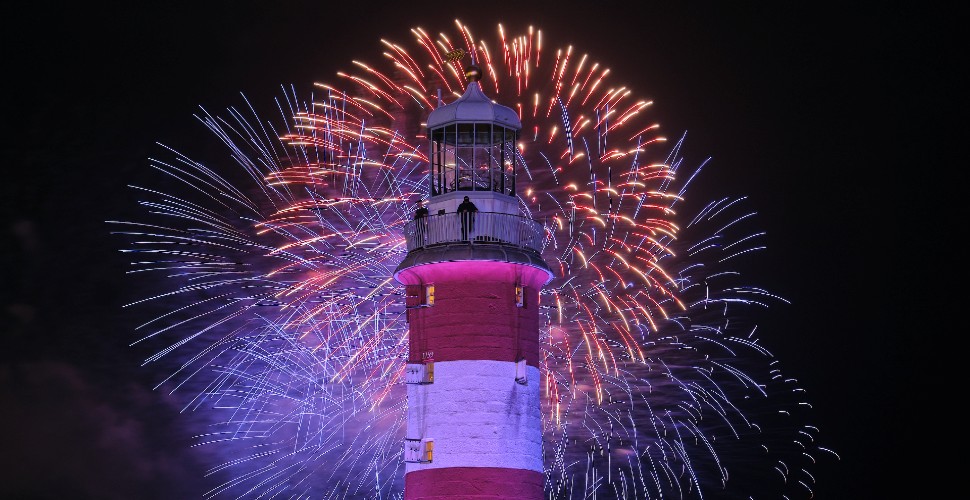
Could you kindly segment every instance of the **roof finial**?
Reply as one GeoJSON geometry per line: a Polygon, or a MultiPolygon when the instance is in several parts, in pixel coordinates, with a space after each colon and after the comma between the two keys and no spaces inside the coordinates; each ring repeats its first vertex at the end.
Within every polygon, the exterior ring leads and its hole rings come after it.
{"type": "Polygon", "coordinates": [[[466,67],[465,72],[465,76],[467,83],[476,82],[480,81],[482,76],[482,72],[480,68],[476,65],[473,64],[466,67]]]}

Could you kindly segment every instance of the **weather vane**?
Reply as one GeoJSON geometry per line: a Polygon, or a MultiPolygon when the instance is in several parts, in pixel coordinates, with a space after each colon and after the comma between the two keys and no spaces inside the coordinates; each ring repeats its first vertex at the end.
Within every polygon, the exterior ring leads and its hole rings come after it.
{"type": "MultiPolygon", "coordinates": [[[[476,64],[473,55],[471,64],[465,68],[465,73],[466,81],[472,82],[473,81],[480,81],[482,74],[481,69],[476,64]]],[[[452,63],[457,62],[463,58],[465,54],[464,49],[455,49],[444,54],[445,59],[452,63]]]]}
{"type": "Polygon", "coordinates": [[[448,52],[445,54],[445,58],[450,62],[456,62],[463,58],[465,54],[464,50],[459,48],[448,52]]]}

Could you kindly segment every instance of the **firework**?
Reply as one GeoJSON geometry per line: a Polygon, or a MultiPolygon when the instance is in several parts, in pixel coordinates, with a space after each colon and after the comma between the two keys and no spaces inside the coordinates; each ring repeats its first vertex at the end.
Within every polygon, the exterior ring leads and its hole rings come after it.
{"type": "Polygon", "coordinates": [[[332,82],[316,84],[308,97],[287,87],[275,102],[278,119],[264,121],[249,102],[216,115],[203,110],[196,117],[229,153],[225,159],[202,162],[171,148],[150,163],[167,185],[163,189],[132,186],[142,194],[143,220],[115,222],[133,257],[131,274],[144,275],[160,292],[129,304],[150,312],[134,345],[151,347],[145,361],[168,369],[158,387],[185,396],[185,408],[205,415],[197,443],[225,458],[207,473],[222,479],[206,496],[259,497],[281,494],[322,498],[396,498],[403,489],[404,377],[407,345],[403,290],[390,275],[407,251],[403,229],[429,185],[423,119],[441,102],[449,102],[464,91],[464,65],[472,60],[483,69],[486,94],[519,112],[524,128],[518,151],[528,168],[517,176],[520,211],[544,225],[543,256],[557,276],[541,294],[544,457],[548,498],[701,498],[705,496],[811,498],[813,462],[829,451],[817,445],[817,429],[805,423],[810,409],[795,381],[783,376],[774,357],[760,342],[749,311],[785,300],[744,282],[731,265],[758,254],[762,239],[743,198],[690,202],[687,187],[703,165],[685,168],[680,139],[668,142],[649,116],[650,103],[612,80],[610,70],[569,46],[547,51],[539,29],[511,38],[500,25],[494,40],[479,40],[457,20],[452,32],[434,35],[415,27],[407,44],[383,40],[381,63],[354,62],[332,82]]]}

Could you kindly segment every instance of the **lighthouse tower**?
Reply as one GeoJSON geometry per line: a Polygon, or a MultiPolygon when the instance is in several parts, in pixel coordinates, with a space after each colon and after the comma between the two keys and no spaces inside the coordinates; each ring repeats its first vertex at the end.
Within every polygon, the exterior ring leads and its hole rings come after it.
{"type": "Polygon", "coordinates": [[[408,254],[393,275],[405,288],[410,337],[406,370],[408,419],[404,446],[405,474],[405,499],[542,499],[544,483],[539,379],[539,291],[554,276],[540,254],[543,235],[542,225],[522,215],[516,192],[516,174],[523,166],[515,144],[522,125],[513,109],[493,103],[483,92],[479,82],[481,70],[472,64],[466,71],[467,89],[460,98],[431,112],[427,122],[430,166],[428,216],[411,221],[404,227],[408,254]],[[476,213],[457,212],[465,197],[478,208],[476,213]]]}

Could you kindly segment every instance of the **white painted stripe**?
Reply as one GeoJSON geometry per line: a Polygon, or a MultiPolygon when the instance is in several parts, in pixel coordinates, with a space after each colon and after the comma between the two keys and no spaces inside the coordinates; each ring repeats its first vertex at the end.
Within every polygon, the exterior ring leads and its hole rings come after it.
{"type": "Polygon", "coordinates": [[[543,472],[539,372],[538,368],[527,365],[528,377],[526,385],[515,382],[516,363],[488,360],[436,362],[434,366],[434,383],[424,385],[408,385],[408,438],[434,438],[433,462],[428,464],[406,463],[406,472],[444,467],[493,467],[523,469],[543,472]]]}

